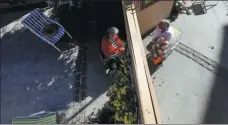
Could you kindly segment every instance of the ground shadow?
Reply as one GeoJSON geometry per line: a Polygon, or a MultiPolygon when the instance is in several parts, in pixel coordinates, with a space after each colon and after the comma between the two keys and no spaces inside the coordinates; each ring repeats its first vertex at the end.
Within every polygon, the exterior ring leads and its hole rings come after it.
{"type": "MultiPolygon", "coordinates": [[[[100,2],[96,1],[98,2],[93,2],[94,8],[96,10],[92,11],[97,13],[93,16],[95,19],[96,23],[88,22],[88,19],[87,22],[87,26],[89,26],[85,29],[90,29],[88,34],[87,32],[87,37],[89,38],[88,57],[88,68],[94,69],[95,70],[89,72],[90,76],[88,77],[93,77],[94,79],[95,80],[89,79],[91,83],[87,83],[90,84],[94,82],[99,82],[103,83],[104,88],[103,86],[99,88],[101,89],[103,88],[103,91],[99,92],[97,91],[99,90],[96,85],[91,86],[89,86],[94,88],[87,88],[90,89],[88,97],[89,96],[94,97],[98,96],[108,90],[108,88],[111,84],[113,82],[109,80],[111,79],[106,75],[105,74],[105,68],[103,62],[100,57],[100,46],[101,41],[100,41],[106,32],[108,28],[113,26],[117,27],[120,31],[119,35],[122,40],[126,39],[126,35],[124,19],[122,9],[121,1],[110,1],[106,2],[104,1],[100,2]],[[95,78],[101,78],[99,79],[104,81],[99,81],[95,78]],[[92,41],[91,38],[95,38],[92,41]],[[121,9],[116,9],[116,8],[120,8],[121,9]],[[91,73],[94,72],[93,74],[91,73]]],[[[98,84],[101,85],[102,85],[102,84],[98,84]]]]}
{"type": "Polygon", "coordinates": [[[75,64],[73,60],[76,58],[75,53],[77,53],[77,50],[70,48],[62,53],[62,54],[49,45],[45,43],[40,41],[37,37],[27,30],[14,34],[9,38],[2,38],[1,61],[1,123],[11,123],[12,118],[19,116],[27,116],[34,113],[44,110],[49,111],[56,111],[68,108],[68,104],[70,104],[73,100],[73,93],[74,74],[75,64]]]}
{"type": "Polygon", "coordinates": [[[99,31],[98,34],[99,38],[102,38],[103,34],[106,32],[107,28],[114,26],[118,28],[120,32],[119,34],[120,38],[125,39],[126,39],[125,24],[123,13],[121,1],[116,0],[118,1],[113,1],[103,2],[105,1],[99,2],[94,2],[95,7],[96,5],[97,13],[97,17],[96,15],[97,22],[97,26],[99,31]]]}
{"type": "Polygon", "coordinates": [[[151,55],[148,55],[146,56],[147,60],[148,66],[150,73],[150,75],[152,75],[162,66],[160,65],[154,65],[153,61],[152,63],[152,59],[151,55]]]}
{"type": "MultiPolygon", "coordinates": [[[[223,69],[219,69],[218,72],[218,74],[219,76],[215,78],[214,83],[214,84],[212,87],[211,93],[210,95],[210,99],[207,106],[204,118],[203,123],[210,124],[224,124],[228,123],[228,118],[227,120],[228,114],[228,102],[227,95],[228,97],[228,92],[227,90],[228,86],[227,82],[228,74],[224,74],[224,73],[223,69]],[[222,76],[224,77],[221,77],[222,76]]],[[[220,59],[220,64],[221,64],[227,67],[227,63],[228,61],[227,59],[228,53],[227,49],[228,45],[228,35],[227,37],[228,31],[228,25],[226,25],[223,30],[223,44],[220,59]]]]}
{"type": "Polygon", "coordinates": [[[7,35],[2,41],[4,49],[1,53],[1,61],[2,66],[1,73],[1,97],[2,95],[1,102],[2,102],[1,109],[1,114],[8,114],[6,115],[1,115],[2,123],[10,123],[13,118],[17,116],[25,116],[43,110],[47,110],[56,111],[60,109],[67,108],[68,104],[74,101],[79,101],[72,95],[76,95],[75,84],[75,72],[78,68],[77,62],[78,58],[78,53],[85,53],[87,59],[85,64],[86,65],[86,85],[81,87],[86,91],[85,96],[89,96],[95,99],[108,90],[109,86],[112,81],[105,75],[105,71],[103,63],[100,58],[100,46],[99,42],[108,27],[115,26],[119,28],[120,32],[120,36],[123,40],[126,38],[124,21],[122,9],[115,9],[118,8],[122,8],[120,0],[116,2],[94,2],[95,8],[97,12],[96,15],[96,23],[89,23],[87,19],[86,13],[88,13],[86,7],[79,8],[72,8],[71,11],[67,10],[62,10],[60,17],[60,22],[75,39],[82,43],[86,41],[90,44],[86,50],[82,52],[73,44],[69,45],[69,38],[66,37],[62,38],[58,45],[63,50],[62,54],[49,45],[44,42],[40,42],[39,38],[27,30],[7,35]],[[9,37],[11,35],[16,35],[14,36],[9,37]]]}
{"type": "MultiPolygon", "coordinates": [[[[211,5],[205,4],[208,2],[206,1],[196,1],[198,0],[194,1],[191,5],[186,7],[186,8],[190,13],[190,15],[193,14],[196,16],[198,15],[202,15],[207,13],[207,10],[209,10],[216,6],[219,2],[218,0],[215,4],[209,4],[211,5]]],[[[169,20],[171,21],[169,22],[174,22],[178,17],[179,13],[177,9],[175,7],[175,3],[174,1],[173,7],[171,11],[171,13],[169,17],[166,18],[169,20]]],[[[182,11],[180,14],[187,14],[188,16],[187,12],[182,11]]]]}
{"type": "Polygon", "coordinates": [[[215,4],[209,4],[211,5],[206,4],[206,1],[195,1],[195,3],[194,1],[190,7],[188,7],[187,6],[188,10],[192,10],[192,13],[195,15],[202,15],[207,13],[207,10],[211,9],[216,6],[219,2],[218,0],[215,4]]]}
{"type": "Polygon", "coordinates": [[[27,116],[36,112],[44,110],[49,111],[57,111],[61,110],[68,109],[70,105],[74,100],[73,96],[75,91],[74,89],[76,64],[75,60],[77,59],[79,51],[79,47],[74,43],[70,42],[69,36],[66,40],[62,39],[56,44],[62,51],[61,53],[56,50],[45,42],[41,42],[39,38],[26,29],[21,25],[20,20],[14,21],[29,12],[27,11],[20,12],[12,13],[9,15],[3,15],[5,20],[1,24],[1,31],[5,32],[4,33],[1,39],[2,43],[1,52],[1,100],[2,103],[1,108],[2,119],[1,123],[11,123],[12,118],[19,116],[27,116]],[[8,25],[4,29],[2,27],[2,26],[8,25]]]}
{"type": "MultiPolygon", "coordinates": [[[[104,93],[108,91],[109,88],[112,84],[112,78],[109,76],[105,74],[105,68],[102,60],[100,57],[100,51],[101,41],[102,37],[106,34],[107,28],[114,26],[117,27],[120,31],[119,35],[122,39],[126,39],[125,25],[124,20],[121,3],[120,1],[109,1],[107,2],[103,1],[101,2],[92,2],[93,6],[94,7],[88,7],[87,5],[91,5],[91,3],[88,3],[82,7],[84,12],[89,11],[91,17],[84,17],[85,23],[84,28],[86,31],[85,35],[87,39],[84,40],[89,42],[89,44],[87,50],[87,65],[86,92],[86,96],[88,97],[92,97],[93,99],[91,103],[94,105],[94,102],[97,103],[96,109],[97,108],[102,108],[97,106],[103,106],[100,104],[105,103],[104,98],[104,93]],[[99,102],[96,102],[98,98],[99,102]],[[115,8],[120,8],[118,9],[115,8]]],[[[90,114],[91,112],[87,110],[86,112],[90,114]]],[[[83,14],[86,15],[86,13],[83,14]]]]}
{"type": "Polygon", "coordinates": [[[47,7],[47,5],[45,1],[46,0],[42,0],[44,1],[41,1],[37,3],[30,4],[26,4],[26,3],[22,5],[14,6],[6,8],[0,8],[0,14],[7,14],[15,12],[25,11],[32,10],[36,8],[42,8],[47,7]]]}
{"type": "MultiPolygon", "coordinates": [[[[152,60],[152,55],[149,53],[147,54],[146,56],[148,64],[149,72],[150,70],[150,75],[154,74],[160,67],[162,65],[155,65],[152,60]]],[[[151,51],[152,48],[151,47],[151,42],[146,46],[146,50],[149,52],[152,52],[151,51]]]]}
{"type": "MultiPolygon", "coordinates": [[[[82,8],[72,8],[69,13],[68,10],[63,10],[67,12],[62,13],[64,18],[60,18],[60,22],[68,31],[74,38],[83,43],[86,42],[88,43],[88,47],[86,48],[84,52],[79,52],[79,55],[83,54],[82,58],[86,58],[86,61],[83,61],[79,58],[77,58],[77,66],[83,63],[86,65],[86,73],[83,75],[87,77],[77,79],[85,81],[86,85],[75,83],[76,88],[78,87],[82,90],[81,92],[75,91],[75,95],[74,100],[77,101],[81,101],[85,98],[90,97],[93,99],[91,103],[105,93],[111,85],[112,81],[110,77],[105,74],[105,68],[103,63],[100,57],[100,41],[108,28],[112,26],[118,27],[120,31],[120,37],[125,40],[126,36],[125,27],[121,3],[120,1],[111,1],[107,2],[101,1],[103,2],[87,2],[83,3],[82,8]],[[65,17],[66,13],[69,17],[65,17]],[[121,9],[115,9],[119,7],[121,9]]],[[[102,99],[98,105],[103,104],[102,99]]],[[[75,70],[77,70],[83,67],[82,65],[75,70]]],[[[72,118],[76,116],[79,113],[76,113],[72,118]]],[[[76,78],[79,77],[76,73],[76,78]]],[[[82,74],[79,75],[82,76],[82,74]]]]}
{"type": "MultiPolygon", "coordinates": [[[[88,11],[96,11],[96,6],[92,9],[94,10],[89,10],[88,3],[84,3],[81,8],[71,8],[71,10],[67,9],[69,8],[62,8],[58,15],[60,19],[59,21],[65,28],[77,41],[81,43],[85,43],[87,42],[89,43],[87,48],[80,48],[79,54],[79,58],[77,58],[76,63],[77,64],[76,71],[76,81],[79,81],[75,83],[74,83],[76,88],[80,88],[80,91],[75,91],[74,101],[79,102],[83,100],[88,96],[93,97],[91,98],[95,99],[100,95],[106,91],[108,87],[104,87],[108,83],[104,83],[107,82],[104,72],[101,71],[104,67],[100,59],[99,54],[98,34],[101,32],[101,28],[97,29],[97,27],[96,22],[88,22],[90,21],[90,17],[88,17],[88,11]],[[86,83],[87,84],[82,85],[81,86],[82,81],[86,83]],[[86,70],[86,72],[83,71],[86,70]]],[[[64,42],[69,41],[69,37],[65,35],[62,40],[64,42]]]]}

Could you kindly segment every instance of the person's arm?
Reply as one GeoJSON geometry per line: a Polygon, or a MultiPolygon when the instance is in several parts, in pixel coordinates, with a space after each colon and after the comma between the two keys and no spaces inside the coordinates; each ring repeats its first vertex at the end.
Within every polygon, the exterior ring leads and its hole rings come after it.
{"type": "Polygon", "coordinates": [[[109,59],[110,57],[110,56],[107,51],[108,47],[106,42],[107,42],[105,38],[103,38],[101,44],[101,50],[105,57],[105,58],[109,59]]]}
{"type": "Polygon", "coordinates": [[[152,39],[154,39],[160,36],[161,32],[161,30],[157,25],[155,29],[152,33],[152,37],[151,35],[152,39]]]}
{"type": "Polygon", "coordinates": [[[124,44],[123,46],[123,42],[119,37],[116,39],[116,43],[117,42],[119,47],[118,48],[118,52],[121,53],[125,51],[124,44]]]}
{"type": "Polygon", "coordinates": [[[172,36],[171,33],[167,33],[166,38],[166,43],[172,42],[171,41],[172,36]]]}

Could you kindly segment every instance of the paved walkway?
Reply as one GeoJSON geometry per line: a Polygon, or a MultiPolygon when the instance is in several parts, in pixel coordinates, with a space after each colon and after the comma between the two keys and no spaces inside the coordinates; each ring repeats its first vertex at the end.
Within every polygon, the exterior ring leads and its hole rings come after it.
{"type": "MultiPolygon", "coordinates": [[[[158,98],[163,123],[172,124],[182,123],[185,124],[212,123],[228,123],[227,116],[228,118],[228,112],[227,85],[227,73],[225,71],[228,67],[227,56],[228,54],[226,49],[228,40],[227,37],[228,29],[227,2],[223,1],[218,2],[216,1],[207,1],[206,5],[211,5],[216,4],[213,8],[209,9],[207,14],[201,15],[180,15],[176,21],[173,24],[184,32],[184,34],[180,42],[185,46],[189,47],[189,52],[195,52],[209,58],[205,59],[193,59],[195,53],[186,56],[175,50],[164,62],[164,65],[155,72],[153,70],[151,77],[153,80],[158,98]],[[221,65],[215,73],[207,69],[208,64],[206,63],[201,66],[198,62],[204,60],[212,60],[216,63],[221,65]]],[[[148,38],[144,40],[145,46],[148,41],[148,38]]],[[[189,0],[187,4],[192,4],[189,0]]]]}
{"type": "MultiPolygon", "coordinates": [[[[101,95],[105,95],[99,102],[98,108],[101,108],[103,104],[107,101],[105,93],[109,86],[111,81],[105,75],[105,70],[99,55],[99,45],[97,40],[90,40],[90,45],[87,51],[83,51],[87,57],[86,62],[86,74],[85,86],[80,84],[81,90],[75,89],[77,79],[75,77],[76,70],[78,66],[77,62],[79,54],[79,48],[75,45],[70,45],[66,41],[58,43],[60,47],[66,51],[60,53],[46,43],[40,41],[37,37],[27,30],[22,30],[23,26],[17,21],[13,22],[14,20],[19,18],[29,12],[19,12],[6,15],[3,15],[4,22],[0,30],[5,32],[1,36],[1,109],[1,123],[11,123],[12,118],[19,116],[26,116],[43,110],[50,111],[58,111],[64,113],[67,118],[71,118],[84,106],[92,100],[94,100],[101,95]],[[82,88],[85,92],[83,98],[77,99],[75,95],[79,93],[82,94],[82,88]],[[3,29],[3,26],[8,26],[3,29]]],[[[68,28],[70,33],[78,40],[86,40],[78,36],[86,37],[82,32],[82,23],[71,20],[68,24],[77,23],[74,29],[78,30],[74,32],[69,27],[69,25],[64,28],[68,28]],[[81,35],[77,34],[81,32],[81,35]]],[[[81,15],[76,15],[75,18],[79,19],[81,15]]]]}
{"type": "MultiPolygon", "coordinates": [[[[78,53],[77,49],[73,47],[67,47],[66,51],[62,55],[52,47],[45,43],[40,41],[37,37],[27,30],[21,30],[22,26],[17,22],[8,25],[4,31],[8,32],[1,39],[1,107],[1,123],[11,123],[12,118],[19,116],[26,116],[43,110],[52,111],[56,111],[66,109],[68,104],[72,103],[73,99],[74,69],[75,63],[73,59],[76,57],[74,53],[78,53]]],[[[8,14],[3,17],[4,21],[7,22],[16,16],[22,15],[28,12],[22,12],[20,13],[8,14]]],[[[68,46],[65,43],[64,46],[68,46]]]]}

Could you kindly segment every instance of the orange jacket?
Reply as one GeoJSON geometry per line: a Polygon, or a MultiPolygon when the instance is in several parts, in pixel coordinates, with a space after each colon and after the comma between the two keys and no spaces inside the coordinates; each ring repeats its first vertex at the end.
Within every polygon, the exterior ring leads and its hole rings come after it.
{"type": "Polygon", "coordinates": [[[124,50],[122,49],[123,45],[122,46],[122,41],[118,36],[115,40],[117,43],[118,47],[116,48],[114,48],[112,44],[107,37],[104,37],[102,41],[102,43],[101,48],[104,55],[107,60],[109,60],[112,53],[113,54],[118,54],[118,55],[122,53],[124,50]]]}

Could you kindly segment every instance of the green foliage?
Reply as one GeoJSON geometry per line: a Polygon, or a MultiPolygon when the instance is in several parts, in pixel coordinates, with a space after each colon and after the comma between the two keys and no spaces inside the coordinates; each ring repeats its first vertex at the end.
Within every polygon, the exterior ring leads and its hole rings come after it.
{"type": "Polygon", "coordinates": [[[113,115],[114,117],[115,113],[109,105],[109,103],[108,103],[101,109],[103,110],[99,110],[96,116],[96,118],[89,118],[88,121],[90,122],[87,122],[92,124],[96,123],[103,124],[107,123],[111,124],[115,124],[115,121],[113,115]]]}
{"type": "MultiPolygon", "coordinates": [[[[128,65],[129,65],[129,63],[126,56],[123,55],[120,59],[122,63],[119,69],[114,73],[113,78],[114,78],[113,81],[114,82],[113,86],[109,89],[108,94],[109,98],[110,96],[110,101],[108,102],[108,106],[111,113],[109,115],[110,120],[108,121],[113,121],[114,119],[115,123],[118,123],[131,124],[136,122],[137,120],[136,106],[136,102],[134,100],[134,88],[130,87],[132,83],[128,65]]],[[[95,123],[104,124],[110,124],[109,122],[107,123],[107,120],[102,122],[98,120],[96,120],[97,122],[95,123]]],[[[104,115],[103,114],[99,114],[96,119],[103,119],[102,116],[104,117],[104,115]]],[[[107,110],[107,105],[105,109],[107,110]]]]}
{"type": "Polygon", "coordinates": [[[70,8],[74,6],[75,6],[75,4],[76,0],[45,0],[48,5],[52,7],[57,7],[58,8],[62,7],[66,7],[70,8]]]}

